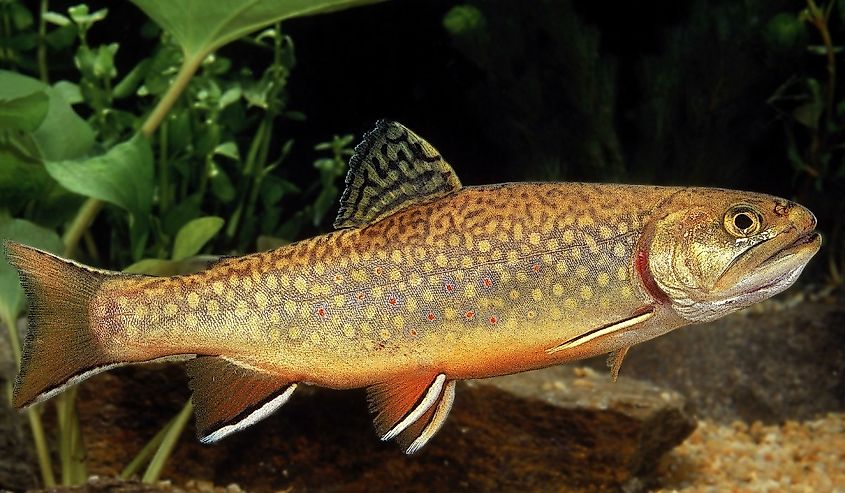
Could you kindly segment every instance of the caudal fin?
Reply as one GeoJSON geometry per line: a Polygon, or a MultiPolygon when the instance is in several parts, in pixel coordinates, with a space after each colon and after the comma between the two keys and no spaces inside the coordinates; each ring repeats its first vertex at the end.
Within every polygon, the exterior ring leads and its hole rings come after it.
{"type": "Polygon", "coordinates": [[[7,240],[5,247],[8,260],[18,270],[21,283],[29,299],[28,332],[24,345],[20,370],[14,386],[13,405],[18,408],[27,406],[46,399],[60,392],[67,386],[78,382],[113,365],[108,356],[96,342],[89,320],[89,303],[96,292],[108,277],[121,274],[89,268],[37,249],[7,240]]]}

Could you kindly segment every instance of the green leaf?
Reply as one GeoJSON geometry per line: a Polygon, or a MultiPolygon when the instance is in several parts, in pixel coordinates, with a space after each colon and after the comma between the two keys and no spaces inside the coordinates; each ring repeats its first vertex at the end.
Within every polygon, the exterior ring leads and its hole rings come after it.
{"type": "Polygon", "coordinates": [[[236,39],[267,26],[286,19],[329,12],[376,2],[381,0],[216,0],[212,2],[205,0],[131,0],[143,11],[174,38],[181,47],[187,58],[202,57],[222,46],[236,39]]]}
{"type": "Polygon", "coordinates": [[[44,92],[49,98],[49,105],[46,116],[32,135],[43,160],[56,160],[75,159],[84,155],[91,147],[94,141],[94,133],[85,121],[79,117],[62,97],[60,92],[38,80],[5,70],[0,70],[0,99],[11,100],[40,91],[44,92]]]}
{"type": "MultiPolygon", "coordinates": [[[[63,245],[59,236],[53,231],[41,227],[28,221],[20,219],[1,218],[0,223],[0,241],[11,240],[26,244],[40,249],[57,253],[62,251],[63,245]]],[[[0,310],[5,320],[15,320],[23,308],[23,291],[20,285],[17,273],[3,255],[0,259],[0,310]]]]}
{"type": "Polygon", "coordinates": [[[28,132],[33,132],[40,126],[47,114],[49,107],[49,98],[44,91],[38,91],[29,95],[11,99],[0,99],[0,128],[11,128],[28,132]]]}
{"type": "Polygon", "coordinates": [[[143,259],[134,263],[123,270],[123,272],[130,273],[145,274],[161,276],[168,276],[188,274],[198,272],[208,267],[209,264],[221,258],[217,256],[204,255],[187,258],[179,261],[158,259],[143,259]]]}
{"type": "Polygon", "coordinates": [[[214,216],[208,216],[192,220],[180,229],[176,236],[174,244],[172,258],[177,261],[182,260],[198,253],[207,242],[213,238],[224,225],[224,219],[214,216]]]}
{"type": "Polygon", "coordinates": [[[70,161],[45,161],[47,172],[66,189],[85,196],[95,198],[118,206],[129,212],[129,223],[133,257],[140,258],[146,238],[153,193],[153,156],[149,141],[140,134],[136,134],[132,139],[114,146],[102,155],[82,160],[70,161]]]}

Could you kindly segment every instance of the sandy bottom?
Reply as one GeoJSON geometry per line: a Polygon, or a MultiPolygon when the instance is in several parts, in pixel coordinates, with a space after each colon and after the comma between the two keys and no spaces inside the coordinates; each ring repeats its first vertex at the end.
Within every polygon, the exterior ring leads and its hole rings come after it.
{"type": "Polygon", "coordinates": [[[758,422],[751,424],[736,422],[730,425],[701,421],[697,430],[681,445],[665,457],[660,467],[661,492],[679,491],[684,492],[761,491],[772,492],[845,492],[845,413],[832,413],[821,419],[802,422],[788,421],[781,425],[764,425],[758,422]]]}

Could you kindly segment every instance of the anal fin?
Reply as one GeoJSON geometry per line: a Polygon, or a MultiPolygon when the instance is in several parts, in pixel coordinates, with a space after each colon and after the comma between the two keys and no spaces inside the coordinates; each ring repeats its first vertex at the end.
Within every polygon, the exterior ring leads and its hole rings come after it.
{"type": "Polygon", "coordinates": [[[193,393],[192,398],[196,416],[197,429],[200,440],[205,443],[212,443],[232,433],[247,427],[270,415],[287,402],[297,385],[277,375],[222,357],[199,357],[186,363],[186,367],[193,393]]]}
{"type": "Polygon", "coordinates": [[[423,447],[436,433],[445,421],[451,408],[454,397],[455,381],[447,381],[445,374],[429,375],[415,376],[404,375],[372,386],[367,390],[370,409],[375,415],[374,420],[376,430],[383,440],[389,440],[395,438],[406,453],[413,454],[423,447]]]}

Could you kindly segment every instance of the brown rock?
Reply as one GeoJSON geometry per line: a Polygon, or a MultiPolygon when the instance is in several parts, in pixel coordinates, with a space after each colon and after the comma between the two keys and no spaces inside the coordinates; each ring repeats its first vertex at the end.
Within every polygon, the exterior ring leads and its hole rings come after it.
{"type": "MultiPolygon", "coordinates": [[[[332,391],[305,387],[278,413],[253,427],[209,447],[196,442],[192,429],[186,432],[163,474],[177,485],[199,478],[220,485],[236,483],[246,491],[271,492],[280,490],[381,491],[441,491],[461,489],[469,491],[602,491],[647,484],[659,457],[688,436],[695,426],[679,394],[626,378],[613,385],[608,376],[588,369],[558,368],[460,384],[450,419],[435,439],[417,456],[407,457],[393,444],[380,442],[373,432],[362,391],[332,391]]],[[[101,376],[81,388],[79,402],[92,474],[116,475],[151,435],[180,408],[188,394],[180,369],[171,367],[127,369],[101,376]]]]}

